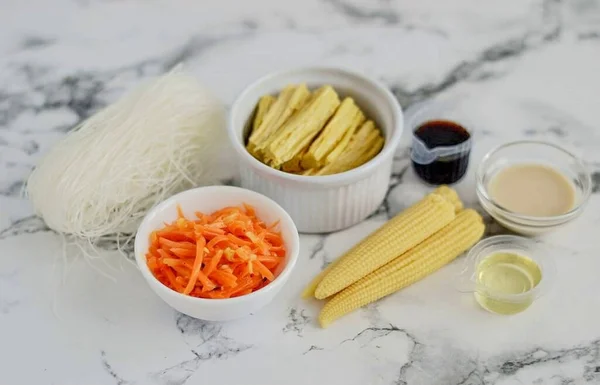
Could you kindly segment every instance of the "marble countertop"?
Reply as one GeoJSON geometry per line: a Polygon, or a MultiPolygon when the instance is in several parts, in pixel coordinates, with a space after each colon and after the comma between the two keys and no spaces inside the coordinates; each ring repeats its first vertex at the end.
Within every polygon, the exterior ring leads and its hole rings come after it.
{"type": "MultiPolygon", "coordinates": [[[[0,358],[1,384],[140,384],[418,384],[462,385],[493,384],[600,384],[600,123],[600,2],[592,0],[509,0],[483,3],[479,1],[398,0],[210,1],[9,0],[0,5],[0,358]],[[583,157],[593,176],[593,194],[585,212],[577,221],[543,239],[556,245],[558,278],[554,289],[524,313],[506,318],[479,310],[472,298],[453,289],[453,277],[460,271],[462,258],[411,287],[341,319],[324,331],[314,321],[321,305],[299,299],[301,287],[328,262],[428,191],[415,177],[409,166],[407,137],[400,145],[388,196],[377,215],[351,229],[323,236],[302,235],[300,261],[288,284],[274,302],[255,315],[230,323],[206,323],[176,313],[152,293],[135,267],[108,245],[97,260],[62,259],[62,239],[34,216],[30,204],[19,195],[25,179],[39,157],[71,127],[116,98],[140,80],[163,72],[180,60],[228,105],[246,84],[269,71],[310,64],[342,66],[366,73],[389,85],[403,107],[433,98],[450,98],[461,103],[456,112],[472,121],[475,141],[472,160],[475,165],[487,150],[504,142],[528,138],[560,143],[583,157]]],[[[456,188],[467,205],[476,206],[473,166],[456,188]]],[[[490,235],[504,232],[488,218],[490,235]]]]}

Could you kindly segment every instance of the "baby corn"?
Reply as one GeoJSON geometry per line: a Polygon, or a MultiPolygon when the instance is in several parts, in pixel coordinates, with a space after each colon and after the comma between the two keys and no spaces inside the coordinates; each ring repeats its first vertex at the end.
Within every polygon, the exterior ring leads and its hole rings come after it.
{"type": "Polygon", "coordinates": [[[324,299],[342,290],[415,246],[452,221],[455,217],[454,205],[449,202],[442,196],[432,193],[414,205],[403,211],[355,246],[342,257],[318,285],[315,291],[315,298],[324,299]]]}
{"type": "MultiPolygon", "coordinates": [[[[447,186],[443,185],[435,189],[432,193],[440,195],[450,203],[454,205],[456,214],[463,208],[463,204],[455,190],[447,186]]],[[[312,297],[314,297],[316,288],[323,278],[333,267],[341,258],[331,263],[316,276],[305,288],[302,293],[302,297],[306,299],[312,297]]],[[[310,171],[312,170],[305,170],[304,174],[310,171]]]]}
{"type": "Polygon", "coordinates": [[[333,267],[338,260],[336,260],[328,265],[306,286],[302,293],[302,298],[306,299],[314,297],[315,292],[316,288],[323,278],[333,267]]]}
{"type": "Polygon", "coordinates": [[[470,208],[459,213],[455,219],[442,229],[426,240],[389,263],[373,272],[334,296],[324,307],[319,316],[319,321],[322,327],[326,327],[338,318],[354,310],[395,292],[427,276],[453,260],[476,243],[482,237],[485,228],[481,216],[470,208]]]}
{"type": "Polygon", "coordinates": [[[457,213],[463,209],[463,204],[455,190],[445,185],[441,185],[432,192],[442,196],[452,204],[454,205],[455,211],[457,213]]]}
{"type": "Polygon", "coordinates": [[[365,119],[364,115],[351,98],[345,98],[331,119],[310,146],[307,152],[303,157],[301,165],[303,169],[308,169],[323,166],[325,159],[342,141],[348,131],[351,135],[356,129],[365,119]]]}
{"type": "Polygon", "coordinates": [[[293,158],[309,145],[338,107],[340,103],[338,95],[331,86],[323,86],[315,92],[311,98],[303,107],[281,126],[273,136],[273,138],[265,149],[265,161],[269,163],[272,167],[278,167],[293,158]]]}
{"type": "Polygon", "coordinates": [[[293,85],[285,87],[273,104],[268,109],[259,125],[254,128],[249,138],[247,147],[248,151],[256,157],[262,160],[264,149],[268,146],[272,139],[274,133],[297,111],[302,108],[311,94],[305,84],[297,85],[293,85]]]}

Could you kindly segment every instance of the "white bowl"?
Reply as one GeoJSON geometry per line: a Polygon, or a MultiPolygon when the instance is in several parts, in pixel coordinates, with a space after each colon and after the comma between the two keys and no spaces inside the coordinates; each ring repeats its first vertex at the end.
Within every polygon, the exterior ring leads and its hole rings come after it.
{"type": "Polygon", "coordinates": [[[246,88],[235,101],[230,112],[228,128],[230,139],[239,157],[242,187],[257,191],[271,198],[281,205],[290,215],[301,232],[313,233],[334,231],[349,227],[361,221],[376,210],[385,197],[389,184],[394,153],[400,140],[403,128],[403,118],[401,108],[390,91],[374,80],[359,74],[340,69],[330,68],[306,68],[276,73],[263,77],[246,88]],[[334,87],[341,97],[351,96],[369,119],[373,119],[382,130],[385,137],[385,145],[379,154],[370,161],[355,169],[339,174],[324,176],[305,176],[292,174],[276,170],[260,162],[248,153],[245,146],[250,121],[260,97],[266,94],[276,94],[288,84],[305,83],[311,88],[328,84],[334,87]]]}
{"type": "Polygon", "coordinates": [[[159,297],[176,310],[195,318],[213,321],[221,321],[239,318],[254,312],[271,302],[287,281],[296,263],[299,252],[299,239],[298,232],[291,218],[277,203],[258,193],[240,188],[228,186],[211,186],[188,190],[173,196],[151,209],[138,228],[134,246],[136,262],[148,284],[159,297]],[[254,207],[258,217],[266,223],[272,223],[278,220],[283,240],[287,251],[284,263],[276,273],[276,278],[262,289],[246,295],[229,299],[205,299],[184,295],[172,290],[157,280],[147,266],[145,256],[149,247],[149,237],[152,231],[162,228],[165,223],[177,219],[176,207],[178,203],[186,217],[193,217],[195,211],[210,213],[228,206],[240,206],[243,202],[254,207]]]}

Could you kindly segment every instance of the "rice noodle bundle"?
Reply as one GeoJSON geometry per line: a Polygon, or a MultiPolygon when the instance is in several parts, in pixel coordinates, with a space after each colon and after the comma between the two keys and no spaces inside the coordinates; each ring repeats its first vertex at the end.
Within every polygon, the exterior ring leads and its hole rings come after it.
{"type": "Polygon", "coordinates": [[[221,103],[194,78],[178,70],[174,70],[134,90],[118,101],[89,118],[53,147],[30,176],[27,185],[27,193],[37,212],[51,229],[93,241],[117,233],[134,233],[139,223],[150,207],[172,195],[193,186],[214,184],[227,172],[220,162],[226,142],[225,111],[221,103]]]}

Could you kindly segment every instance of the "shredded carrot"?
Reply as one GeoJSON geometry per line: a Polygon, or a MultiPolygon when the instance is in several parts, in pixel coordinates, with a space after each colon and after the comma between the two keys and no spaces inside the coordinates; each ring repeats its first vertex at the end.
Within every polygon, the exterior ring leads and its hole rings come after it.
{"type": "Polygon", "coordinates": [[[194,250],[185,248],[172,248],[171,247],[170,252],[176,256],[182,258],[192,258],[196,255],[194,250]]]}
{"type": "Polygon", "coordinates": [[[192,242],[195,241],[195,235],[193,231],[186,232],[182,232],[172,231],[172,229],[166,229],[156,233],[158,237],[161,237],[168,240],[176,242],[188,241],[192,242]]]}
{"type": "Polygon", "coordinates": [[[204,250],[206,243],[205,238],[201,236],[197,241],[196,246],[196,256],[192,270],[192,273],[189,281],[184,291],[184,294],[189,294],[192,290],[199,279],[203,284],[207,283],[208,278],[201,273],[202,263],[204,256],[204,250]]]}
{"type": "Polygon", "coordinates": [[[165,238],[159,237],[158,239],[158,243],[161,247],[172,248],[181,248],[190,249],[194,250],[196,247],[194,243],[190,242],[177,242],[169,240],[165,238]]]}
{"type": "Polygon", "coordinates": [[[207,265],[203,272],[205,275],[210,276],[211,273],[215,270],[217,266],[220,261],[223,254],[223,250],[221,249],[220,249],[216,251],[216,253],[210,258],[210,262],[207,265]]]}
{"type": "Polygon", "coordinates": [[[208,248],[209,252],[214,250],[215,245],[216,245],[221,242],[227,242],[228,240],[228,238],[227,237],[223,235],[220,235],[215,237],[205,246],[208,248]]]}
{"type": "Polygon", "coordinates": [[[254,208],[244,203],[241,207],[226,207],[210,214],[195,211],[193,220],[186,218],[181,208],[177,205],[177,219],[150,234],[150,244],[146,257],[148,267],[156,278],[166,286],[180,293],[200,298],[221,299],[236,297],[249,294],[269,284],[275,277],[275,273],[285,257],[286,252],[282,236],[276,229],[278,222],[268,226],[258,218],[254,208]]]}
{"type": "Polygon", "coordinates": [[[172,270],[168,267],[164,265],[161,268],[161,272],[165,275],[167,279],[167,283],[163,282],[164,283],[171,288],[177,291],[181,292],[183,291],[183,287],[177,282],[176,278],[177,278],[172,270]]]}
{"type": "Polygon", "coordinates": [[[228,287],[234,287],[236,284],[237,280],[236,276],[231,273],[224,270],[218,269],[220,270],[216,270],[211,274],[211,278],[212,278],[220,284],[220,285],[228,287]]]}
{"type": "Polygon", "coordinates": [[[253,266],[255,266],[257,270],[263,277],[269,279],[267,280],[271,281],[275,278],[272,272],[260,262],[256,260],[255,260],[251,262],[253,266]]]}

